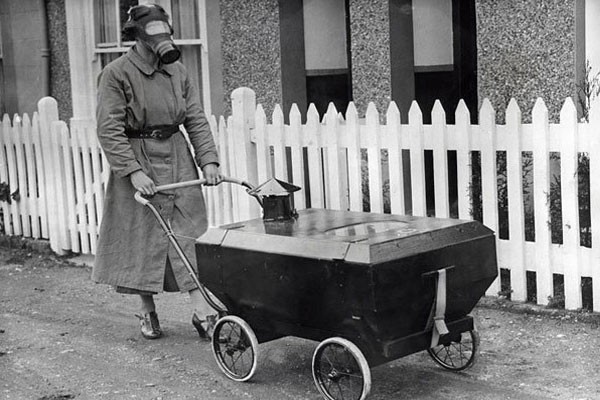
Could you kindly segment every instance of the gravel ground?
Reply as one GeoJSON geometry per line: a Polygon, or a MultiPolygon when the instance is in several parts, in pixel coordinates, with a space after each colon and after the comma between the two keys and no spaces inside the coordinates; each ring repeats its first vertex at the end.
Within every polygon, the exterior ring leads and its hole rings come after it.
{"type": "MultiPolygon", "coordinates": [[[[190,323],[190,306],[186,296],[174,294],[159,295],[157,299],[158,312],[166,335],[160,340],[146,341],[139,334],[137,319],[133,316],[139,305],[136,297],[117,294],[109,287],[90,282],[90,269],[46,252],[4,243],[0,248],[0,398],[45,400],[66,399],[321,399],[311,377],[311,357],[317,343],[290,337],[259,345],[259,365],[255,377],[248,383],[237,383],[225,378],[217,367],[208,344],[199,342],[190,323]]],[[[478,361],[472,368],[460,373],[448,372],[437,366],[424,351],[372,369],[373,387],[369,399],[588,399],[600,399],[600,315],[553,310],[484,297],[473,312],[481,338],[481,351],[478,361]]]]}

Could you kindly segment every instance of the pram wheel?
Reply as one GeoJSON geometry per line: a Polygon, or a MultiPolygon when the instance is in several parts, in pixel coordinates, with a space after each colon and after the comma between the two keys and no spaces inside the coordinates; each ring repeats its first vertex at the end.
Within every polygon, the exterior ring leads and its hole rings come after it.
{"type": "Polygon", "coordinates": [[[364,400],[369,393],[371,386],[371,376],[369,367],[365,357],[358,347],[348,340],[336,336],[325,340],[319,344],[313,355],[312,366],[313,378],[318,389],[325,398],[331,400],[364,400]]]}
{"type": "Polygon", "coordinates": [[[470,367],[475,361],[478,352],[479,344],[479,336],[475,329],[461,334],[445,342],[443,341],[435,347],[428,349],[430,355],[436,363],[449,370],[456,371],[460,371],[470,367]]]}
{"type": "Polygon", "coordinates": [[[242,319],[238,317],[229,315],[219,319],[216,323],[213,334],[212,343],[212,348],[215,359],[219,367],[227,377],[235,381],[243,382],[249,380],[255,372],[257,364],[258,342],[255,334],[249,325],[242,319]]]}

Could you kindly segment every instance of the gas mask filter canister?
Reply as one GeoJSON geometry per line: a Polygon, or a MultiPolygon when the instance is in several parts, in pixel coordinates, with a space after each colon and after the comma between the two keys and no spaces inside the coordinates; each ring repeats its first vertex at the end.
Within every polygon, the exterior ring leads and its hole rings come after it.
{"type": "Polygon", "coordinates": [[[173,31],[168,22],[168,16],[162,7],[155,5],[141,5],[133,7],[129,10],[129,19],[124,26],[123,30],[126,36],[130,38],[137,38],[150,48],[164,64],[170,64],[178,60],[181,54],[171,37],[173,31]]]}

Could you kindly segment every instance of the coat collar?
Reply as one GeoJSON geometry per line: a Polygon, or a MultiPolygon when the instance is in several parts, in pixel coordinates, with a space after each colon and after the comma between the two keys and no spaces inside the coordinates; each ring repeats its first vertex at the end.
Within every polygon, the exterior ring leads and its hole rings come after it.
{"type": "Polygon", "coordinates": [[[126,55],[129,60],[133,64],[143,73],[148,76],[151,76],[154,72],[159,71],[163,71],[170,76],[174,75],[175,69],[174,65],[170,64],[161,64],[157,70],[145,60],[135,49],[135,45],[128,50],[126,55]]]}

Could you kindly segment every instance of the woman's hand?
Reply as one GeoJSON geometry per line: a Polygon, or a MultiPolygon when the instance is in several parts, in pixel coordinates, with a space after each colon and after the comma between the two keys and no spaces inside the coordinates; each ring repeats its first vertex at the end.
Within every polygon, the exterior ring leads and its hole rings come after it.
{"type": "Polygon", "coordinates": [[[217,164],[211,163],[206,165],[202,168],[203,176],[204,174],[204,179],[206,179],[206,185],[209,186],[216,185],[220,182],[222,178],[219,171],[217,164]]]}
{"type": "Polygon", "coordinates": [[[154,182],[141,170],[138,170],[129,175],[130,180],[134,188],[138,191],[144,195],[154,195],[156,192],[156,187],[154,182]]]}

